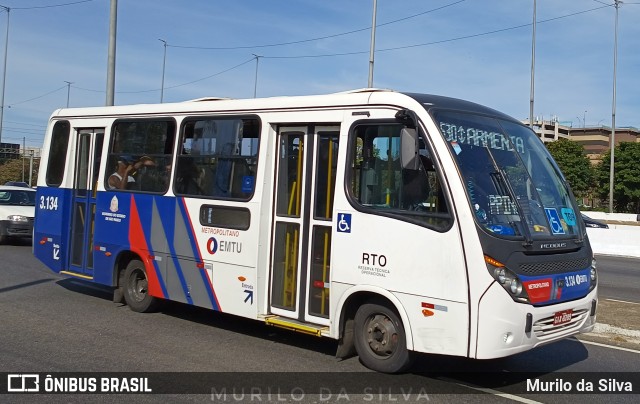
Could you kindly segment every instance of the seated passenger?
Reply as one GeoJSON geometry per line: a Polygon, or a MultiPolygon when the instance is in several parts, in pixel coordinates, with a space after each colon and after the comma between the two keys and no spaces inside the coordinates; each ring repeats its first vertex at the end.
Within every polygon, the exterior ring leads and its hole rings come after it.
{"type": "Polygon", "coordinates": [[[107,183],[107,188],[110,190],[114,190],[118,189],[122,190],[127,188],[130,183],[135,183],[135,179],[130,174],[134,169],[134,165],[131,163],[129,158],[125,156],[119,156],[116,165],[116,171],[109,176],[107,183]]]}

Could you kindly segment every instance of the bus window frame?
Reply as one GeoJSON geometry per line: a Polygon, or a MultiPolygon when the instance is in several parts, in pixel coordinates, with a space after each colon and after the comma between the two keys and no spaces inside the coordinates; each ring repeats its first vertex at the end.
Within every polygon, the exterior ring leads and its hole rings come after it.
{"type": "Polygon", "coordinates": [[[394,209],[390,211],[383,209],[379,209],[362,204],[353,193],[353,184],[354,162],[353,157],[356,144],[354,140],[356,128],[363,125],[398,125],[403,126],[402,122],[392,118],[382,119],[365,119],[354,121],[349,128],[347,140],[346,153],[344,183],[345,194],[349,202],[354,209],[363,213],[387,217],[406,222],[436,231],[440,233],[446,233],[454,226],[455,220],[454,205],[450,195],[449,186],[438,155],[435,151],[431,138],[420,125],[416,125],[418,132],[418,138],[423,140],[427,149],[430,154],[434,169],[442,191],[444,201],[446,205],[448,214],[424,212],[422,216],[436,218],[440,220],[447,220],[446,225],[442,226],[430,224],[399,212],[413,212],[405,209],[394,209]]]}
{"type": "Polygon", "coordinates": [[[251,225],[251,212],[248,208],[232,206],[211,204],[202,204],[199,210],[199,221],[201,225],[207,227],[228,229],[245,231],[249,229],[251,225]],[[215,211],[218,210],[230,215],[237,213],[240,215],[245,215],[247,221],[235,223],[231,223],[209,222],[204,220],[207,210],[215,211]]]}
{"type": "MultiPolygon", "coordinates": [[[[256,193],[256,180],[258,176],[258,172],[263,136],[262,118],[257,114],[252,114],[246,113],[244,114],[220,114],[192,115],[186,116],[181,120],[176,140],[177,144],[174,155],[174,163],[172,169],[172,191],[175,196],[187,198],[194,198],[219,201],[230,201],[244,203],[250,202],[254,197],[256,193]],[[185,154],[182,149],[185,142],[185,128],[188,124],[200,121],[205,121],[208,120],[253,120],[256,122],[258,143],[255,158],[255,162],[254,181],[251,193],[245,198],[221,196],[208,194],[197,194],[178,192],[176,186],[178,182],[178,169],[179,161],[182,156],[194,156],[191,154],[185,154]]],[[[234,158],[243,159],[243,155],[239,154],[234,158]]],[[[248,156],[252,158],[255,156],[248,156]]]]}
{"type": "Polygon", "coordinates": [[[47,187],[59,188],[63,184],[67,167],[67,156],[69,149],[69,144],[71,140],[72,127],[70,121],[66,119],[60,119],[54,121],[51,131],[51,135],[48,144],[49,153],[46,170],[45,181],[47,187]],[[60,123],[68,125],[66,137],[66,143],[64,151],[64,157],[60,173],[60,179],[58,183],[50,182],[50,177],[52,161],[56,161],[60,159],[59,153],[54,153],[52,145],[56,139],[61,136],[56,136],[56,128],[60,123]]]}
{"type": "MultiPolygon", "coordinates": [[[[171,188],[167,185],[163,191],[153,191],[133,189],[111,189],[108,185],[109,178],[113,173],[113,167],[109,165],[114,163],[112,160],[114,156],[125,155],[132,155],[132,151],[126,151],[114,152],[113,148],[116,139],[115,132],[117,126],[122,123],[147,122],[168,122],[174,124],[173,134],[173,138],[169,153],[162,156],[167,156],[171,164],[171,172],[173,172],[174,163],[176,152],[176,141],[179,134],[178,129],[178,122],[175,116],[163,116],[140,117],[132,118],[119,118],[113,121],[110,126],[109,144],[106,155],[103,185],[106,191],[113,192],[121,192],[156,195],[166,195],[171,188]]],[[[163,170],[160,166],[157,170],[163,170]]]]}

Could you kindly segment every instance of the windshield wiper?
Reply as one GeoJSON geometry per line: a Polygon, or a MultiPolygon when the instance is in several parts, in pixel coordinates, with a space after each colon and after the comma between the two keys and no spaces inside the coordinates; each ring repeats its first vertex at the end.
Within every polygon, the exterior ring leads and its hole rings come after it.
{"type": "Polygon", "coordinates": [[[525,239],[524,246],[531,246],[533,243],[532,235],[523,209],[506,175],[505,171],[498,166],[497,162],[488,147],[485,148],[496,171],[490,175],[499,183],[500,187],[496,187],[503,194],[507,194],[511,199],[516,207],[522,223],[522,234],[525,239]]]}

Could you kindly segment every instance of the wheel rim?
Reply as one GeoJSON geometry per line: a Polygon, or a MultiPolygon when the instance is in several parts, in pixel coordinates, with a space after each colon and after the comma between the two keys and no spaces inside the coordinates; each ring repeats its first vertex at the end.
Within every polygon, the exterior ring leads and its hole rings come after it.
{"type": "Polygon", "coordinates": [[[134,298],[137,302],[141,302],[146,298],[148,289],[148,284],[147,280],[146,275],[143,270],[139,269],[135,269],[131,274],[128,284],[129,295],[134,298]]]}
{"type": "Polygon", "coordinates": [[[364,325],[364,334],[366,342],[372,353],[381,357],[388,357],[394,354],[398,345],[398,332],[393,322],[388,316],[381,314],[375,314],[368,318],[364,325]]]}

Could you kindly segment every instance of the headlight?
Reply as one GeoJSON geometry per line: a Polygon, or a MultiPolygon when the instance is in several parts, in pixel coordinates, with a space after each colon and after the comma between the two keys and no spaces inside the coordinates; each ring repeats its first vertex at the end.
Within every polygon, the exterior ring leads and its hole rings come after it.
{"type": "Polygon", "coordinates": [[[28,218],[26,216],[18,215],[9,215],[8,218],[9,221],[26,222],[28,221],[28,218]]]}
{"type": "Polygon", "coordinates": [[[500,262],[490,257],[485,255],[485,262],[490,273],[495,278],[510,295],[515,301],[528,303],[530,301],[527,293],[517,275],[508,269],[500,262]]]}
{"type": "Polygon", "coordinates": [[[590,290],[592,289],[596,286],[597,282],[597,263],[595,257],[593,257],[591,262],[590,279],[591,281],[590,290]]]}
{"type": "Polygon", "coordinates": [[[511,279],[510,290],[513,295],[519,295],[522,291],[522,284],[517,278],[512,280],[511,279]]]}

